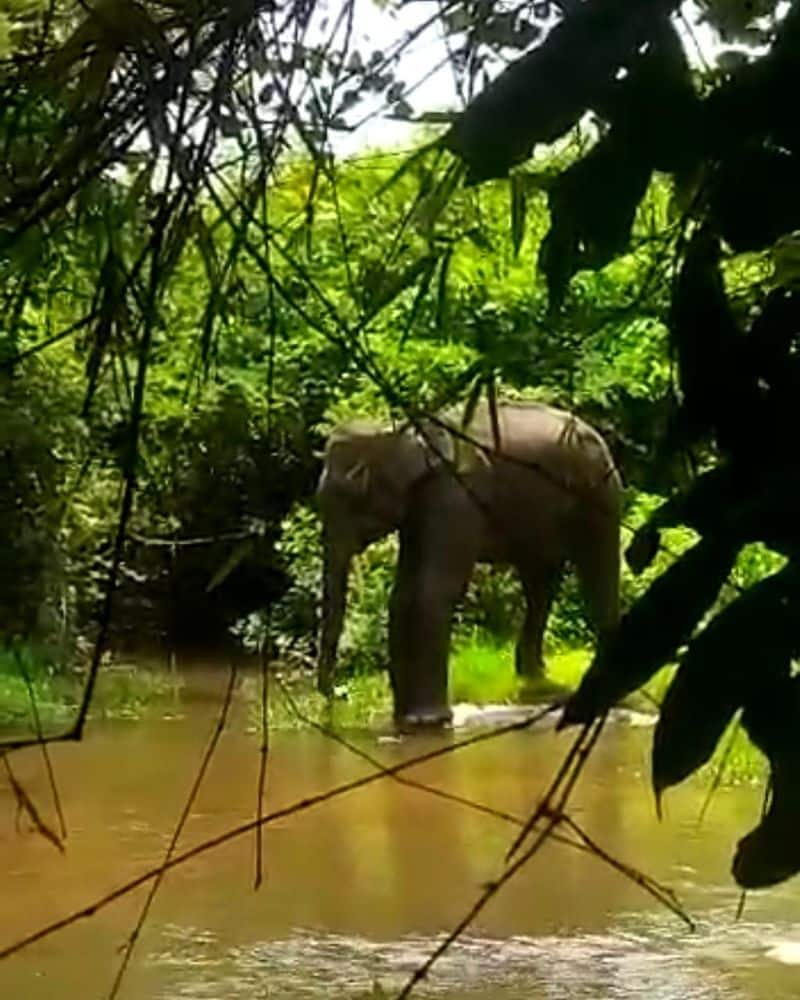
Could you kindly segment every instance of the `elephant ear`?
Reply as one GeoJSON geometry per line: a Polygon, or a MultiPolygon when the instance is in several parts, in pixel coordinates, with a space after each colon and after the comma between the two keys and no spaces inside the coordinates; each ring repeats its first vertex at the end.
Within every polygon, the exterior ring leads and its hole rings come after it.
{"type": "Polygon", "coordinates": [[[371,425],[352,424],[338,428],[330,437],[326,448],[323,475],[321,486],[328,482],[336,488],[354,496],[363,496],[369,491],[372,477],[372,469],[379,460],[377,444],[383,433],[371,425]]]}
{"type": "Polygon", "coordinates": [[[415,437],[423,449],[426,467],[433,467],[453,464],[456,460],[457,447],[450,431],[439,423],[435,423],[430,420],[423,420],[415,432],[415,437]]]}
{"type": "Polygon", "coordinates": [[[352,484],[352,488],[353,492],[359,495],[364,495],[368,492],[370,483],[370,469],[365,460],[358,460],[344,475],[345,480],[352,484]]]}
{"type": "Polygon", "coordinates": [[[473,471],[480,465],[488,465],[489,461],[483,446],[486,436],[485,429],[474,421],[467,427],[462,427],[462,421],[457,411],[453,410],[442,413],[441,422],[434,424],[430,422],[425,422],[425,445],[429,455],[429,464],[435,466],[446,466],[458,475],[464,475],[473,471]]]}

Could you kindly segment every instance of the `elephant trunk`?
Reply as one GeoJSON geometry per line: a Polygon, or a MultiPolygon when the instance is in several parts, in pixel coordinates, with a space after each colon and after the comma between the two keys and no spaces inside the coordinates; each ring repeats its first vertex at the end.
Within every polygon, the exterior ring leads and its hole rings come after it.
{"type": "Polygon", "coordinates": [[[348,549],[331,542],[326,536],[323,540],[324,555],[322,609],[318,649],[317,672],[317,685],[320,692],[327,696],[332,692],[338,645],[343,625],[349,571],[353,553],[348,549]]]}

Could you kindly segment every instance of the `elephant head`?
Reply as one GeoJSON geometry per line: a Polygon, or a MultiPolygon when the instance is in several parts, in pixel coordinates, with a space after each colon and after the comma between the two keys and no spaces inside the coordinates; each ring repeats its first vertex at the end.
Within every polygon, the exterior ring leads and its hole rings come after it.
{"type": "Polygon", "coordinates": [[[453,440],[438,427],[423,425],[420,433],[410,428],[388,430],[373,424],[360,422],[339,426],[330,436],[325,451],[323,468],[316,495],[317,506],[322,520],[324,556],[322,610],[318,652],[318,688],[327,695],[331,689],[337,649],[345,614],[347,582],[352,558],[372,543],[396,530],[404,519],[411,489],[428,471],[443,461],[452,461],[453,440]]]}

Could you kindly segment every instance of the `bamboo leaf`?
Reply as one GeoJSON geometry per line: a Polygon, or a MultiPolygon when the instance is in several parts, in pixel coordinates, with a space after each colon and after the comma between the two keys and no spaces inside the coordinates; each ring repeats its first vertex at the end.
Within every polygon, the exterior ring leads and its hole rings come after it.
{"type": "Polygon", "coordinates": [[[511,237],[515,257],[518,256],[524,236],[525,230],[527,207],[527,196],[523,178],[517,172],[510,175],[510,195],[511,237]]]}
{"type": "Polygon", "coordinates": [[[437,330],[441,331],[445,328],[447,317],[447,285],[450,268],[454,251],[454,247],[450,245],[442,256],[438,278],[436,304],[436,326],[437,330]]]}
{"type": "Polygon", "coordinates": [[[433,150],[437,150],[440,156],[442,151],[440,141],[437,139],[416,151],[406,158],[401,163],[385,182],[378,189],[375,197],[379,198],[406,176],[409,172],[433,150]]]}
{"type": "Polygon", "coordinates": [[[381,264],[368,268],[361,277],[365,313],[369,318],[373,317],[397,298],[401,293],[409,288],[422,277],[421,286],[424,292],[430,284],[434,271],[439,259],[439,253],[428,253],[420,257],[398,272],[394,272],[381,264]]]}
{"type": "Polygon", "coordinates": [[[454,162],[447,169],[442,178],[429,195],[420,201],[413,215],[413,222],[420,232],[429,239],[433,236],[434,227],[449,204],[454,192],[464,173],[464,166],[459,162],[454,162]]]}
{"type": "Polygon", "coordinates": [[[486,379],[486,388],[492,435],[494,449],[499,452],[502,444],[499,419],[497,393],[494,373],[490,372],[486,379]]]}
{"type": "Polygon", "coordinates": [[[461,430],[466,431],[469,427],[474,417],[485,383],[485,372],[481,369],[469,393],[465,402],[464,409],[461,421],[461,430]]]}
{"type": "Polygon", "coordinates": [[[422,271],[416,294],[412,303],[400,341],[401,345],[405,343],[412,330],[422,304],[429,291],[438,262],[438,257],[432,256],[422,271]]]}

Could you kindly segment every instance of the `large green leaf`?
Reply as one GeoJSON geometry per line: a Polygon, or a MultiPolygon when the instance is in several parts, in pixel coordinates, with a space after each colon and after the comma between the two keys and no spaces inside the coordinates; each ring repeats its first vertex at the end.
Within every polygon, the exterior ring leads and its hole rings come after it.
{"type": "Polygon", "coordinates": [[[755,585],[725,608],[691,643],[669,688],[662,704],[654,736],[652,778],[656,794],[683,780],[709,760],[718,742],[737,710],[744,706],[750,693],[782,677],[788,677],[791,657],[800,647],[800,632],[796,618],[797,570],[788,568],[755,585]]]}
{"type": "Polygon", "coordinates": [[[660,668],[673,658],[681,645],[687,641],[703,616],[714,602],[736,559],[738,545],[729,539],[708,537],[702,539],[653,582],[623,618],[617,631],[599,649],[578,690],[567,703],[560,726],[591,721],[644,683],[660,668]]]}
{"type": "Polygon", "coordinates": [[[601,268],[627,248],[636,211],[650,180],[651,166],[620,132],[612,130],[587,155],[561,174],[551,185],[548,196],[551,218],[551,227],[540,247],[539,264],[546,278],[553,308],[560,306],[570,278],[581,268],[601,268]]]}
{"type": "Polygon", "coordinates": [[[588,108],[603,102],[613,92],[620,67],[634,68],[662,29],[663,20],[678,2],[666,0],[632,3],[628,0],[606,0],[601,4],[579,4],[551,31],[543,43],[512,63],[473,100],[443,139],[443,143],[468,164],[467,185],[506,175],[510,167],[527,160],[536,142],[552,142],[574,125],[588,108]]]}
{"type": "Polygon", "coordinates": [[[732,868],[735,879],[742,888],[761,888],[781,882],[800,871],[800,783],[796,780],[800,769],[800,678],[789,677],[788,663],[786,670],[749,691],[742,720],[750,738],[769,757],[771,792],[768,807],[755,829],[739,841],[732,868]]]}

